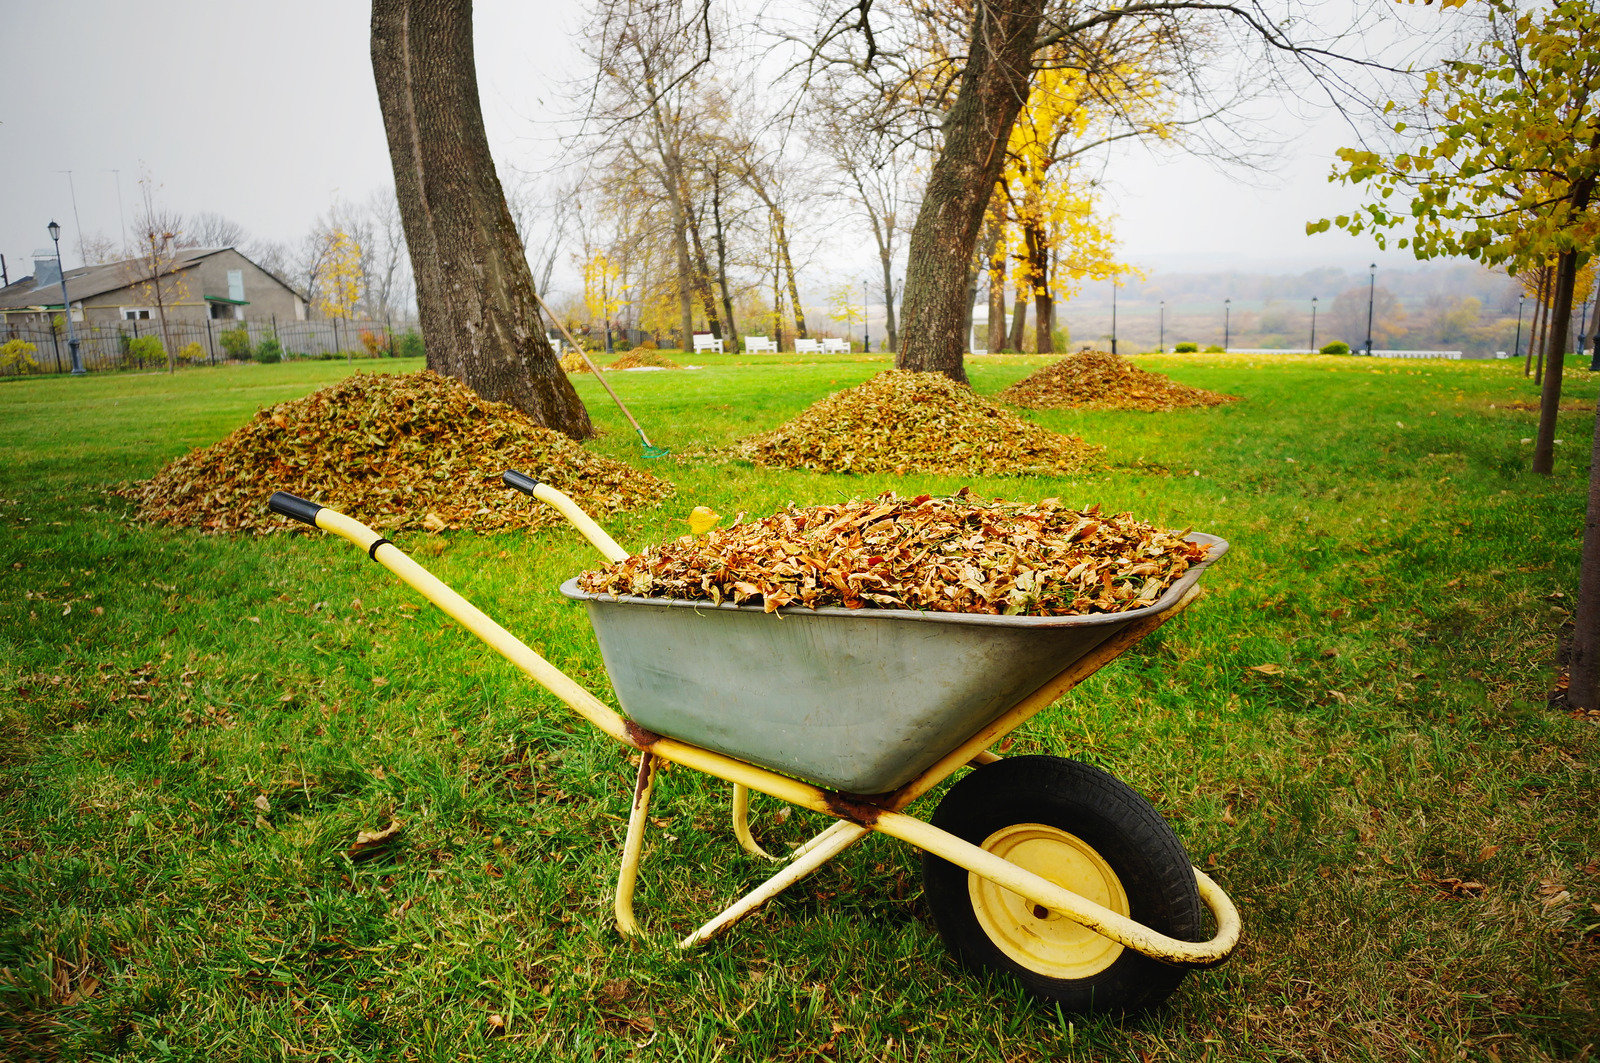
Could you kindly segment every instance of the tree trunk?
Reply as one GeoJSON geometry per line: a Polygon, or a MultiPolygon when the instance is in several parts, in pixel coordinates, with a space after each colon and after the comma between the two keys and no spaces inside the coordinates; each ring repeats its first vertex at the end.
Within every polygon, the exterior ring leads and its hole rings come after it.
{"type": "Polygon", "coordinates": [[[1004,254],[996,255],[1003,232],[1003,225],[992,217],[987,217],[980,252],[986,273],[986,283],[988,294],[987,334],[984,347],[993,354],[1005,349],[1005,330],[1004,326],[1006,273],[1004,254]]]}
{"type": "Polygon", "coordinates": [[[892,274],[892,262],[889,254],[885,253],[879,256],[883,277],[883,288],[886,318],[885,323],[888,350],[897,351],[899,347],[897,320],[894,302],[895,295],[892,274]]]}
{"type": "Polygon", "coordinates": [[[1023,283],[1016,286],[1010,335],[1007,344],[1007,349],[1022,353],[1024,349],[1023,344],[1023,338],[1025,334],[1028,307],[1027,290],[1023,283]]]}
{"type": "Polygon", "coordinates": [[[524,251],[495,171],[483,126],[475,69],[470,0],[374,0],[371,23],[371,59],[395,177],[403,224],[411,254],[429,368],[463,381],[486,399],[511,404],[542,425],[580,439],[594,434],[587,412],[546,339],[524,251]]]}
{"type": "Polygon", "coordinates": [[[1539,324],[1545,301],[1545,290],[1548,271],[1541,267],[1537,274],[1535,295],[1536,301],[1534,318],[1530,322],[1529,344],[1525,357],[1524,376],[1531,376],[1534,355],[1539,339],[1539,324]]]}
{"type": "Polygon", "coordinates": [[[1532,472],[1549,475],[1553,469],[1553,447],[1560,396],[1562,371],[1569,330],[1578,253],[1575,249],[1560,252],[1557,262],[1550,323],[1545,344],[1546,363],[1541,393],[1540,420],[1536,434],[1532,466],[1532,472]]]}
{"type": "Polygon", "coordinates": [[[712,200],[714,231],[718,260],[718,281],[722,306],[727,325],[725,352],[737,354],[738,338],[731,296],[727,278],[727,243],[720,208],[720,171],[713,175],[712,190],[712,200]]]}
{"type": "MultiPolygon", "coordinates": [[[[1600,431],[1595,431],[1592,442],[1586,522],[1581,556],[1578,597],[1574,614],[1574,630],[1569,661],[1568,705],[1580,709],[1594,709],[1600,701],[1600,431]]],[[[1600,415],[1600,401],[1596,412],[1600,415]]]]}
{"type": "Polygon", "coordinates": [[[793,313],[796,338],[808,338],[808,332],[798,288],[796,274],[792,263],[783,212],[769,205],[773,215],[775,232],[780,262],[787,279],[787,291],[793,313]]]}
{"type": "MultiPolygon", "coordinates": [[[[687,213],[688,227],[692,245],[694,270],[693,279],[696,291],[700,298],[710,332],[717,338],[723,338],[723,330],[710,280],[710,268],[701,237],[698,218],[694,210],[687,213]]],[[[683,192],[685,203],[690,202],[686,188],[683,192]]]]}
{"type": "Polygon", "coordinates": [[[1024,237],[1029,261],[1028,274],[1033,279],[1032,288],[1035,304],[1036,353],[1053,353],[1053,309],[1051,296],[1046,279],[1049,274],[1049,257],[1050,251],[1046,234],[1036,225],[1026,225],[1024,229],[1024,237]]]}
{"type": "Polygon", "coordinates": [[[943,123],[944,144],[930,171],[925,195],[911,234],[902,320],[904,340],[895,358],[898,369],[941,372],[962,384],[967,380],[963,360],[966,338],[961,332],[966,311],[967,273],[989,201],[1004,162],[1007,137],[1029,93],[1034,42],[1040,28],[1044,0],[1016,0],[1003,4],[979,0],[973,13],[972,38],[956,98],[943,123]]]}
{"type": "Polygon", "coordinates": [[[645,82],[651,98],[651,134],[654,148],[662,164],[662,182],[668,198],[670,219],[673,231],[677,275],[681,333],[680,346],[682,350],[692,350],[693,324],[693,299],[688,231],[688,207],[682,196],[683,185],[681,160],[670,138],[653,79],[647,76],[645,82]]]}

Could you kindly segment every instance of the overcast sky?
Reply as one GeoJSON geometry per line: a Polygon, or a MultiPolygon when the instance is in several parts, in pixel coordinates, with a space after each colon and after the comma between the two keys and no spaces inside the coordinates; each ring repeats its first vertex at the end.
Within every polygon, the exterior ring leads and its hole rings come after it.
{"type": "MultiPolygon", "coordinates": [[[[229,216],[259,238],[289,241],[301,236],[337,195],[357,200],[392,182],[368,55],[368,5],[357,0],[276,0],[269,4],[182,0],[137,5],[123,0],[0,0],[0,69],[8,79],[0,98],[0,247],[12,279],[30,272],[32,251],[49,246],[47,223],[54,218],[63,226],[62,250],[68,266],[78,265],[77,230],[119,238],[138,212],[145,177],[158,206],[188,214],[210,211],[229,216]]],[[[1296,140],[1275,175],[1223,174],[1196,160],[1156,160],[1136,148],[1113,168],[1117,228],[1127,260],[1160,270],[1264,264],[1286,268],[1399,264],[1405,257],[1378,255],[1370,242],[1332,233],[1306,237],[1305,221],[1346,210],[1357,201],[1357,192],[1326,183],[1334,149],[1353,137],[1335,116],[1313,121],[1284,114],[1277,124],[1296,140]]],[[[486,122],[497,160],[538,170],[553,153],[558,86],[580,63],[572,39],[582,12],[576,0],[479,0],[476,6],[477,61],[486,122]]]]}

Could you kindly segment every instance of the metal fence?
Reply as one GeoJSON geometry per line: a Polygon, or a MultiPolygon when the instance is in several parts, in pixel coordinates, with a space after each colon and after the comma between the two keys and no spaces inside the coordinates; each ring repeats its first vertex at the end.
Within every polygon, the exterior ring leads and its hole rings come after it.
{"type": "MultiPolygon", "coordinates": [[[[82,364],[87,371],[133,371],[166,367],[168,340],[179,365],[212,365],[252,359],[265,341],[276,338],[283,360],[377,357],[403,353],[405,334],[416,329],[413,323],[361,321],[238,321],[172,322],[163,331],[153,319],[105,325],[74,324],[82,364]]],[[[26,356],[0,366],[0,375],[29,375],[71,372],[71,356],[65,331],[0,323],[0,346],[17,339],[34,347],[26,356]]]]}

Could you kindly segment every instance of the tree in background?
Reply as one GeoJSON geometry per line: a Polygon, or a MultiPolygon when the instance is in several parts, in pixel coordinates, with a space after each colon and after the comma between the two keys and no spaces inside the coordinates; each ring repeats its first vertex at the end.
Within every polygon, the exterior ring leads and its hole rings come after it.
{"type": "MultiPolygon", "coordinates": [[[[1409,230],[1398,242],[1420,257],[1467,255],[1519,274],[1554,261],[1548,324],[1544,327],[1544,379],[1532,468],[1535,473],[1552,473],[1557,410],[1578,273],[1600,244],[1600,213],[1594,206],[1600,163],[1600,14],[1588,0],[1564,0],[1523,9],[1511,0],[1482,0],[1482,35],[1462,56],[1427,74],[1416,102],[1389,106],[1399,114],[1392,131],[1407,138],[1405,149],[1386,153],[1342,149],[1340,179],[1368,185],[1375,197],[1357,213],[1334,220],[1350,232],[1372,232],[1381,243],[1391,227],[1409,230]]],[[[1569,701],[1582,708],[1594,707],[1600,699],[1600,432],[1596,432],[1591,457],[1589,498],[1570,666],[1569,701]]],[[[1448,6],[1461,6],[1465,0],[1443,0],[1448,6]]]]}
{"type": "Polygon", "coordinates": [[[348,324],[364,291],[363,257],[360,245],[346,232],[336,229],[329,233],[323,283],[315,309],[335,322],[344,321],[348,324]]]}
{"type": "Polygon", "coordinates": [[[587,412],[546,338],[526,257],[489,152],[477,86],[470,0],[374,0],[371,21],[371,57],[412,267],[429,368],[461,380],[483,397],[515,406],[538,423],[579,439],[594,434],[587,412]]]}
{"type": "Polygon", "coordinates": [[[138,255],[126,262],[127,280],[154,309],[169,373],[176,371],[176,354],[168,319],[168,308],[190,297],[188,287],[183,275],[175,269],[183,232],[181,215],[160,209],[155,204],[151,177],[141,178],[143,210],[135,222],[135,238],[138,243],[138,255]]]}
{"type": "Polygon", "coordinates": [[[625,290],[619,283],[620,269],[600,250],[594,250],[583,264],[584,303],[590,320],[603,322],[604,330],[604,348],[609,351],[611,347],[611,332],[613,318],[626,303],[625,290]]]}

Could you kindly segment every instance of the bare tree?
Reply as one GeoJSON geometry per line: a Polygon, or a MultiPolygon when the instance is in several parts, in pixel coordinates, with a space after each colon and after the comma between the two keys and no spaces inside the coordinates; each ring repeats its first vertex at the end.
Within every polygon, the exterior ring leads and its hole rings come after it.
{"type": "Polygon", "coordinates": [[[159,208],[155,202],[149,177],[140,180],[143,187],[143,209],[134,224],[139,254],[126,262],[127,280],[153,306],[165,353],[169,373],[176,371],[176,349],[172,340],[168,318],[168,307],[189,297],[187,283],[176,266],[183,233],[182,215],[159,208]]]}
{"type": "Polygon", "coordinates": [[[247,244],[249,235],[243,226],[219,213],[211,212],[202,212],[188,219],[182,238],[184,247],[207,248],[241,247],[247,244]]]}
{"type": "Polygon", "coordinates": [[[532,277],[488,147],[477,86],[470,0],[374,0],[371,23],[371,57],[412,267],[429,368],[461,380],[486,398],[511,404],[541,424],[579,439],[594,434],[588,415],[547,340],[537,305],[532,277]]]}

